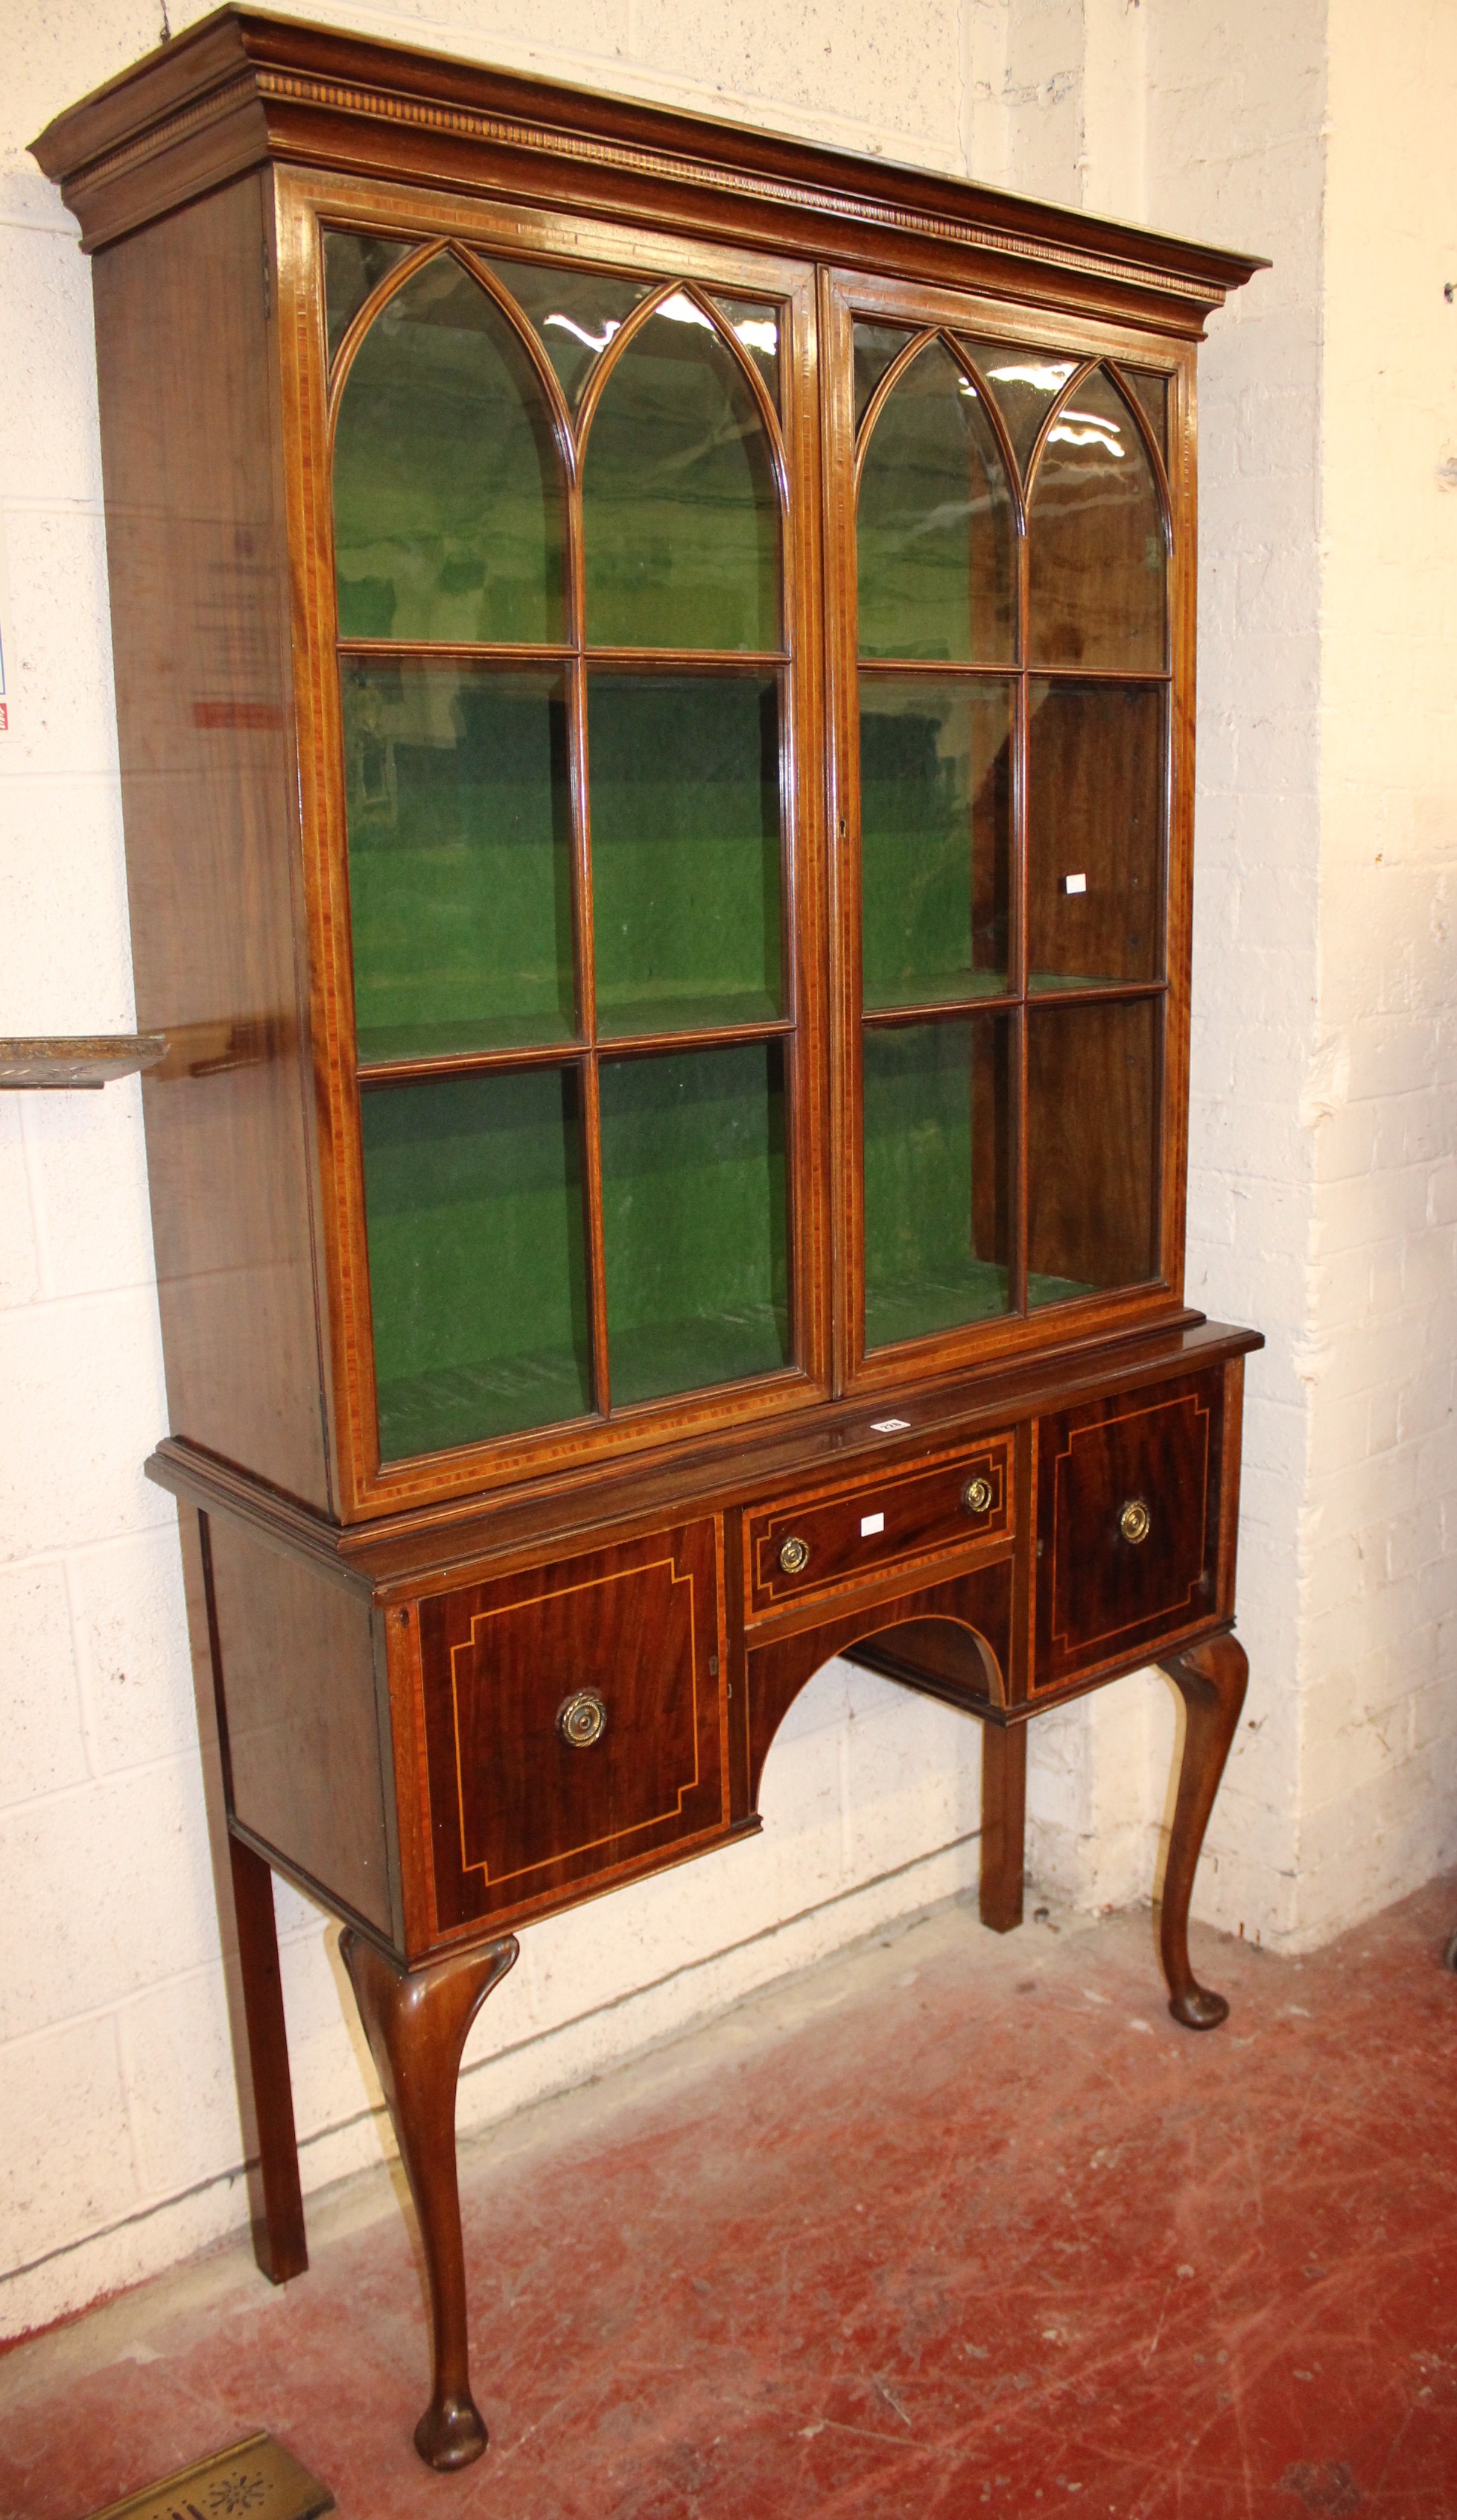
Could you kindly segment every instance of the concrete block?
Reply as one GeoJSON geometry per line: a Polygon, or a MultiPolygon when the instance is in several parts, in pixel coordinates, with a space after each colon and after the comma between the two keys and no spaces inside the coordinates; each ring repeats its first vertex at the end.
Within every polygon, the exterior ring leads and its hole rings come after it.
{"type": "Polygon", "coordinates": [[[897,142],[902,153],[949,165],[960,159],[956,84],[947,68],[960,62],[959,26],[951,0],[933,0],[911,18],[886,0],[854,0],[838,9],[831,0],[796,0],[774,12],[748,0],[730,0],[715,11],[685,13],[666,0],[638,0],[633,25],[633,58],[691,84],[706,99],[733,99],[741,112],[752,101],[768,109],[765,119],[783,124],[788,112],[865,127],[897,142]]]}
{"type": "Polygon", "coordinates": [[[9,1810],[0,1819],[0,1878],[6,1880],[8,1963],[0,1989],[0,2039],[28,2037],[75,2014],[114,2004],[170,1976],[202,1968],[218,1954],[217,1932],[201,1788],[194,1768],[181,1761],[103,1780],[9,1810]]]}
{"type": "Polygon", "coordinates": [[[24,1120],[38,1238],[43,1257],[46,1294],[54,1297],[132,1286],[152,1288],[155,1277],[139,1080],[132,1076],[98,1093],[27,1097],[24,1120]]]}
{"type": "Polygon", "coordinates": [[[197,1728],[178,1540],[173,1524],[161,1526],[77,1553],[72,1563],[85,1657],[83,1688],[89,1717],[88,1730],[99,1771],[105,1773],[173,1758],[197,1762],[197,1728]]]}
{"type": "Polygon", "coordinates": [[[40,1262],[32,1210],[22,1117],[23,1097],[14,1094],[0,1099],[0,1309],[28,1304],[39,1291],[40,1262]]]}
{"type": "Polygon", "coordinates": [[[27,1562],[0,1571],[0,1702],[5,1708],[5,1747],[0,1769],[0,1804],[20,1804],[83,1780],[88,1774],[65,1570],[58,1561],[27,1562]]]}
{"type": "Polygon", "coordinates": [[[171,1502],[144,1479],[141,1463],[166,1426],[155,1294],[138,1289],[0,1314],[0,1557],[11,1559],[116,1533],[153,1527],[172,1515],[171,1502]]]}
{"type": "Polygon", "coordinates": [[[82,779],[8,777],[0,834],[0,919],[7,941],[5,1021],[12,1033],[131,1031],[134,1021],[119,788],[114,776],[82,779]]]}
{"type": "Polygon", "coordinates": [[[127,2092],[143,2189],[148,2195],[167,2195],[239,2168],[243,2149],[223,1979],[220,1965],[148,1990],[123,2005],[119,2028],[127,2063],[127,2092]]]}
{"type": "MultiPolygon", "coordinates": [[[[555,56],[584,66],[596,56],[604,85],[613,85],[613,63],[618,62],[617,84],[627,86],[624,57],[629,50],[631,18],[626,0],[543,0],[539,8],[533,0],[396,0],[395,7],[372,13],[372,27],[393,38],[490,62],[507,60],[545,69],[555,56]]],[[[340,0],[327,0],[318,13],[351,28],[359,23],[358,13],[340,0]]],[[[189,7],[199,16],[205,14],[209,0],[189,0],[189,7]]],[[[582,66],[569,75],[583,76],[582,66]]]]}
{"type": "Polygon", "coordinates": [[[0,296],[6,307],[7,356],[0,370],[0,477],[7,500],[99,503],[102,494],[90,266],[68,236],[0,222],[0,296]]]}
{"type": "Polygon", "coordinates": [[[848,1874],[857,1880],[897,1868],[919,1855],[979,1830],[980,1729],[976,1720],[931,1699],[900,1691],[897,1703],[886,1704],[857,1718],[847,1729],[842,1777],[848,1874]]]}
{"type": "Polygon", "coordinates": [[[32,510],[10,508],[5,519],[12,631],[14,678],[7,770],[53,776],[114,776],[117,758],[103,522],[93,510],[32,510]]]}
{"type": "Polygon", "coordinates": [[[136,2208],[139,2188],[114,2019],[107,2015],[57,2026],[42,2035],[5,2046],[0,2083],[0,2229],[4,2230],[6,2270],[23,2268],[136,2208]]]}

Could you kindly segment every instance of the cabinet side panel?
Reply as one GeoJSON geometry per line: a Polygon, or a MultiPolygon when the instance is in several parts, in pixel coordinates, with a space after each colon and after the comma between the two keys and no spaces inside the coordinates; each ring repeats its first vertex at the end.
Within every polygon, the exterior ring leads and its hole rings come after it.
{"type": "Polygon", "coordinates": [[[370,1601],[309,1563],[278,1552],[224,1515],[210,1517],[211,1577],[233,1818],[327,1894],[387,1933],[393,1933],[391,1834],[382,1743],[381,1702],[370,1601]]]}
{"type": "Polygon", "coordinates": [[[290,684],[288,571],[273,386],[272,297],[263,192],[253,176],[105,250],[93,262],[116,686],[138,1025],[168,1035],[168,1058],[144,1085],[151,1195],[172,1429],[315,1506],[330,1504],[310,1222],[305,1032],[297,978],[296,784],[290,684]]]}

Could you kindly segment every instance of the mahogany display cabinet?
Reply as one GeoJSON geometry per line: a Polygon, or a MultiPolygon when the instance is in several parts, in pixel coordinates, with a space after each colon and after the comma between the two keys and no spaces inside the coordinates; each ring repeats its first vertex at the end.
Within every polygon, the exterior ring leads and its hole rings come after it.
{"type": "Polygon", "coordinates": [[[1246,1686],[1233,1621],[1243,1358],[1259,1340],[1184,1306],[1195,588],[1195,343],[1250,261],[886,163],[227,8],[57,119],[36,144],[92,253],[137,1022],[168,1043],[143,1089],[171,1429],[148,1467],[179,1500],[248,2147],[260,2166],[259,2256],[277,2278],[305,2263],[270,1870],[333,1911],[421,2219],[433,2313],[434,2389],[416,2441],[437,2467],[477,2455],[452,2129],[463,2039],[528,1921],[752,1832],[764,1757],[796,1693],[835,1652],[951,1703],[983,1727],[982,1917],[1003,1930],[1021,1917],[1025,1724],[1034,1713],[1158,1659],[1188,1708],[1160,1930],[1174,2015],[1204,2029],[1227,2009],[1191,1976],[1185,1932],[1194,1867],[1246,1686]]]}

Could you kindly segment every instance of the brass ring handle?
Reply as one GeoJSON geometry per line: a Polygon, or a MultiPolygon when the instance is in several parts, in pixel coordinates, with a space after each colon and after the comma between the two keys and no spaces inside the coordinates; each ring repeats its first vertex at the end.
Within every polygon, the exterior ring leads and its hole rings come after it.
{"type": "Polygon", "coordinates": [[[557,1728],[562,1737],[569,1746],[584,1748],[591,1746],[601,1738],[607,1729],[608,1713],[605,1702],[595,1690],[579,1689],[564,1700],[556,1715],[557,1728]]]}
{"type": "Polygon", "coordinates": [[[969,1513],[976,1515],[987,1512],[993,1501],[993,1490],[991,1482],[985,1476],[976,1476],[968,1481],[962,1490],[961,1499],[962,1506],[969,1513]]]}
{"type": "Polygon", "coordinates": [[[1119,1518],[1119,1529],[1123,1538],[1132,1545],[1139,1545],[1147,1539],[1152,1527],[1152,1516],[1149,1507],[1140,1500],[1131,1500],[1124,1504],[1119,1518]]]}
{"type": "Polygon", "coordinates": [[[783,1572],[791,1576],[800,1574],[808,1564],[810,1552],[808,1543],[797,1536],[789,1536],[781,1543],[778,1553],[778,1563],[783,1572]]]}

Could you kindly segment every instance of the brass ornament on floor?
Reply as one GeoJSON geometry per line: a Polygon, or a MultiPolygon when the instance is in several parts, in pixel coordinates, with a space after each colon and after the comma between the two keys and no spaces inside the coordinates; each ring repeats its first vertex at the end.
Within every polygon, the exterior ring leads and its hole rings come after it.
{"type": "Polygon", "coordinates": [[[91,2515],[91,2520],[315,2520],[336,2508],[334,2495],[269,2434],[261,2430],[91,2515]]]}

